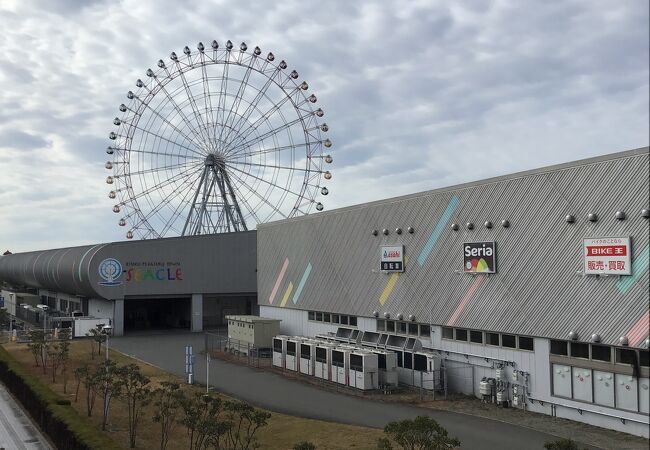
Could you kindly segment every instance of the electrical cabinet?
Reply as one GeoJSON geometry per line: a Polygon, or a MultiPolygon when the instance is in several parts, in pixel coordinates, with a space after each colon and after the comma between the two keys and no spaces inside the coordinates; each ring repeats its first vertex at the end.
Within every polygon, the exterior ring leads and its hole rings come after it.
{"type": "Polygon", "coordinates": [[[592,402],[592,376],[591,369],[576,367],[572,367],[573,377],[573,397],[575,400],[579,400],[587,402],[592,402]]]}
{"type": "Polygon", "coordinates": [[[553,374],[553,395],[565,397],[570,398],[572,397],[571,392],[572,385],[571,378],[571,367],[566,365],[557,364],[553,364],[552,368],[553,374]]]}
{"type": "Polygon", "coordinates": [[[594,370],[593,372],[594,398],[594,403],[605,406],[614,407],[615,405],[614,388],[615,390],[614,381],[614,373],[594,370]]]}
{"type": "Polygon", "coordinates": [[[639,411],[643,413],[648,414],[650,405],[650,378],[639,378],[639,411]]]}
{"type": "Polygon", "coordinates": [[[637,381],[633,376],[629,375],[616,374],[615,377],[616,388],[615,386],[616,400],[616,408],[634,411],[638,411],[638,396],[637,381]]]}

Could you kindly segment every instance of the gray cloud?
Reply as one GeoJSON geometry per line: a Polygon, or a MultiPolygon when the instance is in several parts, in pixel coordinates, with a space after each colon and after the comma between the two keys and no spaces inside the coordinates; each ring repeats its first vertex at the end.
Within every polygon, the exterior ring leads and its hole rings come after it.
{"type": "Polygon", "coordinates": [[[327,116],[335,161],[330,193],[323,201],[328,209],[646,145],[648,145],[649,47],[647,2],[618,2],[575,0],[559,2],[480,1],[462,2],[399,1],[321,2],[317,8],[298,1],[269,2],[261,0],[245,2],[205,1],[187,7],[175,1],[143,2],[89,2],[77,0],[56,1],[2,2],[3,35],[0,45],[5,60],[0,72],[0,165],[11,173],[0,180],[3,214],[0,218],[0,246],[21,250],[122,239],[124,230],[115,226],[103,170],[108,132],[128,89],[159,59],[202,41],[245,41],[286,60],[310,84],[327,116]],[[10,224],[19,218],[32,225],[16,228],[10,224]],[[48,170],[34,171],[34,158],[48,170]],[[58,218],[42,222],[44,216],[58,218]]]}

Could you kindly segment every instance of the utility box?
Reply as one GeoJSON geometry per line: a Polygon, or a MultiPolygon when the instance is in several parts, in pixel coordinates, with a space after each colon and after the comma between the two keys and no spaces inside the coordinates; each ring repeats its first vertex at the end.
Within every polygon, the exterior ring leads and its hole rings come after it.
{"type": "Polygon", "coordinates": [[[249,349],[253,350],[268,349],[272,348],[272,340],[274,336],[279,335],[281,320],[248,315],[227,315],[229,346],[230,349],[248,355],[249,349]]]}

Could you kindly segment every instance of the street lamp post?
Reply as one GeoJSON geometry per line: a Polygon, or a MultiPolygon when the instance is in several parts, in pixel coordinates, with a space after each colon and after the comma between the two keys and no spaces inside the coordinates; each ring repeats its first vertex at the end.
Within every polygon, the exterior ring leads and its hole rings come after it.
{"type": "Polygon", "coordinates": [[[105,346],[105,362],[108,363],[109,357],[109,347],[108,345],[109,335],[112,330],[112,326],[108,325],[104,325],[102,328],[102,332],[105,336],[106,337],[105,346]]]}

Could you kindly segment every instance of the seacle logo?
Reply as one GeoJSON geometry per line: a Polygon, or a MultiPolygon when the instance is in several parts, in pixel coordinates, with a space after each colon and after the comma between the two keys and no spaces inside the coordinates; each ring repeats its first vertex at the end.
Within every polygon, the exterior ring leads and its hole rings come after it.
{"type": "Polygon", "coordinates": [[[123,284],[119,279],[122,274],[122,267],[121,263],[117,260],[113,258],[107,258],[100,263],[98,269],[99,276],[105,281],[99,281],[99,285],[106,286],[115,286],[123,284]]]}

